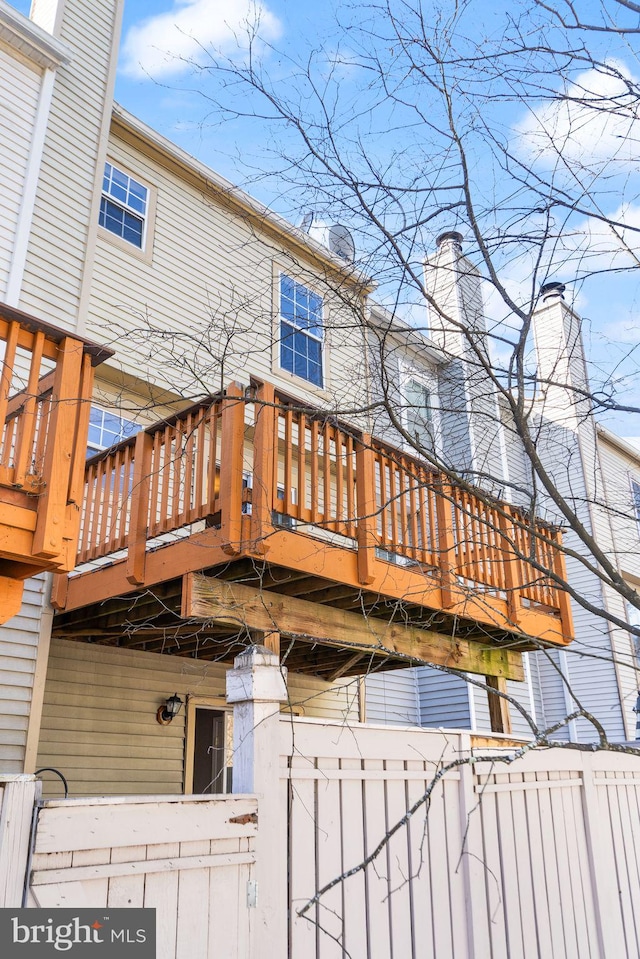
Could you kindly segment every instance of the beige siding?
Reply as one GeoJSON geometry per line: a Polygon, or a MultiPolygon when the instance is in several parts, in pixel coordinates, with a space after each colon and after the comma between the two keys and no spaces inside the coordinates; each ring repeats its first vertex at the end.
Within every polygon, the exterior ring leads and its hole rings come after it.
{"type": "Polygon", "coordinates": [[[0,71],[3,93],[0,97],[0,142],[6,145],[0,152],[0,299],[4,301],[15,239],[15,234],[23,191],[23,184],[28,164],[34,120],[37,108],[42,72],[33,68],[21,57],[0,43],[0,71]]]}
{"type": "Polygon", "coordinates": [[[0,628],[0,773],[23,773],[27,730],[40,628],[40,617],[44,600],[44,579],[40,577],[25,582],[23,605],[20,613],[0,628]]]}
{"type": "Polygon", "coordinates": [[[155,227],[149,230],[145,254],[116,240],[102,228],[98,234],[93,288],[87,334],[102,341],[109,340],[117,350],[115,361],[123,370],[187,396],[219,389],[223,372],[225,384],[234,379],[247,383],[251,374],[264,378],[309,401],[346,410],[361,402],[365,385],[363,340],[357,317],[311,263],[300,263],[255,223],[231,210],[205,188],[188,181],[170,169],[112,136],[108,156],[117,166],[150,187],[155,208],[155,227]],[[324,296],[326,333],[325,389],[317,390],[278,368],[278,329],[273,316],[278,304],[277,285],[280,268],[324,296]]]}
{"type": "Polygon", "coordinates": [[[109,81],[116,0],[96,0],[89,4],[67,4],[60,38],[72,49],[72,60],[58,71],[45,143],[26,266],[21,304],[23,309],[51,319],[61,326],[76,328],[82,283],[91,236],[94,229],[92,212],[95,173],[103,145],[101,139],[105,116],[110,109],[110,99],[105,102],[109,81]]]}
{"type": "MultiPolygon", "coordinates": [[[[53,766],[66,776],[72,796],[181,793],[183,786],[185,710],[168,726],[160,726],[156,721],[157,707],[176,690],[183,700],[188,696],[221,698],[225,690],[225,667],[219,664],[200,662],[189,659],[66,641],[52,641],[46,685],[38,760],[38,767],[53,766]]],[[[302,704],[305,715],[337,720],[358,718],[357,681],[333,686],[311,677],[293,675],[288,679],[292,704],[302,704]]],[[[59,785],[47,776],[48,790],[59,795],[59,785]]]]}

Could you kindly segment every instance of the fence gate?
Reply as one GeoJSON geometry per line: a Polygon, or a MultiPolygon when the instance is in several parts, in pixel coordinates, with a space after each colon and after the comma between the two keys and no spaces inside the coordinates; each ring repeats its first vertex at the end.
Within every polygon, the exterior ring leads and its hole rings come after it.
{"type": "Polygon", "coordinates": [[[156,907],[157,959],[252,959],[253,911],[248,907],[247,886],[254,872],[257,801],[253,798],[239,796],[221,797],[180,796],[168,797],[85,799],[48,802],[40,809],[28,905],[48,907],[156,907]]]}

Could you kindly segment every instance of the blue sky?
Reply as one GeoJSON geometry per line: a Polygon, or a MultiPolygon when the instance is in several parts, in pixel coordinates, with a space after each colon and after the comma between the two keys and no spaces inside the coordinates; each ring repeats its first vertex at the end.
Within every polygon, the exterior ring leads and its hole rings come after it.
{"type": "MultiPolygon", "coordinates": [[[[225,74],[206,71],[209,47],[236,63],[242,62],[244,22],[249,11],[260,18],[261,52],[269,79],[287,91],[292,68],[290,58],[303,59],[322,47],[324,60],[316,62],[316,77],[323,81],[330,63],[337,114],[348,119],[345,130],[355,130],[377,162],[407,175],[409,159],[424,131],[412,135],[411,115],[371,98],[366,72],[356,66],[357,50],[350,50],[343,31],[339,47],[335,16],[348,25],[365,16],[370,8],[341,2],[315,4],[285,0],[264,0],[260,6],[239,0],[157,0],[152,5],[142,0],[126,0],[116,98],[124,107],[207,164],[292,219],[313,194],[295,189],[279,174],[284,169],[281,154],[299,149],[282,125],[227,114],[224,123],[208,98],[221,99],[233,109],[263,112],[263,105],[244,90],[224,85],[225,74]],[[368,109],[376,103],[375,121],[368,109]]],[[[607,162],[616,152],[615,176],[607,165],[609,189],[601,200],[608,215],[620,214],[623,192],[628,200],[621,217],[640,226],[640,190],[636,136],[629,139],[628,157],[619,145],[627,142],[624,122],[581,122],[580,115],[565,116],[541,104],[525,110],[521,103],[502,102],[493,114],[504,136],[527,144],[526,149],[536,152],[543,171],[549,144],[540,140],[540,130],[552,127],[561,143],[567,123],[573,130],[564,150],[570,176],[571,164],[607,162]]],[[[640,288],[628,255],[616,254],[621,271],[582,284],[575,305],[588,320],[587,332],[594,379],[600,367],[607,376],[640,340],[640,288]]],[[[558,266],[549,260],[553,278],[571,281],[572,264],[608,271],[612,264],[612,239],[575,217],[557,255],[558,266]]],[[[637,59],[638,42],[633,36],[623,42],[606,37],[599,40],[598,55],[614,59],[632,79],[640,75],[637,59]]],[[[500,178],[489,154],[480,146],[472,159],[479,187],[487,193],[487,202],[502,202],[500,178]]],[[[487,5],[474,5],[472,27],[492,41],[502,28],[501,13],[515,4],[494,0],[487,5]],[[483,10],[481,24],[476,11],[483,10]]],[[[635,354],[617,369],[627,390],[626,401],[640,402],[635,354]]],[[[527,280],[527,258],[505,261],[503,269],[514,291],[527,280]]],[[[298,94],[301,109],[312,119],[318,115],[309,91],[298,94]]],[[[579,82],[602,95],[602,76],[591,77],[586,69],[579,82]]],[[[628,418],[619,417],[610,424],[624,434],[640,434],[628,418]]],[[[600,4],[585,0],[580,8],[594,17],[600,4]]],[[[630,235],[627,241],[640,261],[640,242],[630,235]]],[[[385,28],[372,19],[379,38],[385,28]]],[[[27,13],[28,3],[12,4],[27,13]]],[[[620,93],[612,79],[611,96],[620,93]]]]}

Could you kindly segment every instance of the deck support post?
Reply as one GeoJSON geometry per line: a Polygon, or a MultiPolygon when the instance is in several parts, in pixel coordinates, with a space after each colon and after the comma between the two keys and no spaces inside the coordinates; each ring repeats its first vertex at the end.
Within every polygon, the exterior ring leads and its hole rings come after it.
{"type": "Polygon", "coordinates": [[[512,623],[516,624],[520,623],[520,615],[522,608],[521,590],[522,584],[520,561],[515,548],[516,537],[515,532],[515,524],[508,504],[503,504],[502,511],[499,515],[500,550],[504,572],[508,614],[512,623]]]}
{"type": "MultiPolygon", "coordinates": [[[[33,537],[33,555],[47,559],[55,559],[63,554],[65,537],[74,540],[78,537],[76,529],[70,531],[66,522],[70,483],[75,445],[80,439],[77,435],[78,395],[83,365],[83,343],[66,336],[60,345],[54,378],[51,415],[48,426],[49,441],[47,445],[42,470],[47,483],[39,498],[36,525],[33,537]]],[[[75,527],[79,525],[79,511],[75,527]]]]}
{"type": "Polygon", "coordinates": [[[442,481],[435,490],[436,496],[436,509],[438,533],[438,548],[439,564],[441,572],[441,602],[443,610],[449,608],[455,604],[454,587],[456,583],[455,566],[455,543],[452,512],[453,496],[451,485],[442,477],[442,481]]]}
{"type": "Polygon", "coordinates": [[[487,691],[491,726],[493,732],[508,734],[512,734],[512,727],[508,700],[498,694],[507,693],[507,681],[504,677],[494,676],[486,676],[487,691]]]}
{"type": "Polygon", "coordinates": [[[221,405],[222,415],[220,478],[220,490],[221,526],[224,539],[224,549],[230,556],[240,553],[242,538],[242,489],[243,467],[244,425],[245,408],[244,393],[239,383],[232,383],[227,389],[221,405]]]}
{"type": "Polygon", "coordinates": [[[275,390],[271,384],[263,383],[258,386],[255,404],[254,460],[251,519],[250,524],[252,547],[263,554],[269,550],[268,537],[273,530],[272,513],[274,506],[275,474],[275,454],[277,447],[277,426],[275,410],[275,390]]]}
{"type": "Polygon", "coordinates": [[[287,821],[286,784],[280,782],[280,704],[287,701],[286,668],[280,666],[279,657],[264,646],[253,645],[234,659],[234,669],[228,671],[226,681],[227,701],[234,706],[233,747],[234,753],[233,793],[254,794],[258,797],[258,827],[256,841],[256,871],[257,891],[254,959],[271,959],[275,956],[285,956],[287,951],[287,821]]]}

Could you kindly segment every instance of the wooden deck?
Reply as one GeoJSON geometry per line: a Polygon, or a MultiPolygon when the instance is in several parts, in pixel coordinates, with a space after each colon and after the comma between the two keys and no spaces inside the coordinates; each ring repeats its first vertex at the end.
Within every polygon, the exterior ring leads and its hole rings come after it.
{"type": "Polygon", "coordinates": [[[281,637],[292,668],[305,668],[328,677],[361,671],[366,656],[385,656],[391,665],[405,665],[410,661],[442,662],[489,675],[521,675],[515,651],[530,648],[532,639],[562,646],[573,638],[568,598],[548,574],[565,575],[559,532],[478,491],[455,484],[412,457],[279,394],[267,383],[243,392],[238,386],[144,431],[89,461],[86,470],[77,571],[69,577],[58,577],[53,600],[60,612],[54,629],[62,636],[202,657],[231,659],[252,632],[281,637]],[[207,570],[207,582],[191,576],[207,570]],[[344,613],[339,624],[331,614],[344,613]]]}
{"type": "Polygon", "coordinates": [[[0,304],[1,369],[0,375],[0,622],[5,622],[20,609],[24,579],[44,570],[71,570],[75,567],[86,447],[94,367],[113,353],[16,310],[0,304]]]}

